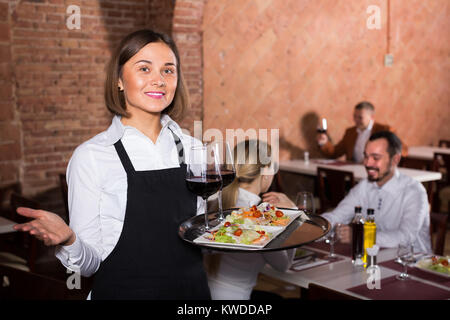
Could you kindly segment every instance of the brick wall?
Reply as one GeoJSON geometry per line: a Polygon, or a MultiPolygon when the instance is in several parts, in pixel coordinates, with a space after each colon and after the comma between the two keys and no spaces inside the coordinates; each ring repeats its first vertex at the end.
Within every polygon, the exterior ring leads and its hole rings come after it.
{"type": "MultiPolygon", "coordinates": [[[[108,127],[111,117],[104,105],[103,96],[104,71],[112,49],[125,34],[137,29],[148,27],[171,34],[175,1],[145,0],[75,0],[71,1],[57,0],[26,1],[10,0],[0,0],[0,186],[20,180],[25,194],[36,194],[58,186],[58,174],[64,172],[75,147],[108,127]],[[80,29],[69,30],[65,23],[70,16],[66,12],[68,5],[78,5],[81,11],[80,29]]],[[[194,117],[201,116],[201,54],[201,34],[199,24],[192,28],[189,21],[179,25],[174,30],[187,71],[187,78],[194,106],[194,117]],[[196,38],[196,50],[189,42],[196,38]]],[[[179,19],[194,12],[199,17],[203,1],[179,1],[179,19]]],[[[192,121],[185,121],[187,128],[192,121]]]]}

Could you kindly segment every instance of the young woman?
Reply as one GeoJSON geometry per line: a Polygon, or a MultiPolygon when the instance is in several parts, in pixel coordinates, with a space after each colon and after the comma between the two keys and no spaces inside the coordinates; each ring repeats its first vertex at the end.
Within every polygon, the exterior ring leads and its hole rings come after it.
{"type": "Polygon", "coordinates": [[[91,293],[91,299],[209,299],[210,295],[200,250],[182,243],[177,234],[179,224],[199,210],[204,203],[187,189],[185,181],[186,168],[185,160],[191,145],[201,143],[182,133],[177,123],[172,119],[179,117],[188,104],[187,93],[181,72],[179,54],[174,42],[166,36],[149,30],[142,30],[133,33],[124,38],[113,55],[108,68],[105,85],[105,98],[107,107],[114,115],[111,126],[106,130],[78,147],[71,158],[67,171],[69,190],[70,226],[66,225],[58,216],[49,212],[20,208],[17,212],[36,219],[29,223],[17,225],[16,229],[29,232],[49,245],[57,245],[57,256],[67,268],[80,270],[82,276],[96,275],[91,293]]]}
{"type": "MultiPolygon", "coordinates": [[[[266,263],[282,272],[286,271],[291,265],[295,249],[265,253],[226,253],[222,254],[214,253],[205,257],[208,273],[208,281],[211,292],[212,299],[219,300],[235,299],[240,300],[248,300],[257,281],[257,276],[266,263]]],[[[253,205],[257,205],[262,201],[268,202],[275,206],[295,208],[295,204],[283,193],[267,192],[274,178],[268,171],[270,164],[263,164],[259,157],[259,149],[262,148],[270,153],[270,146],[261,141],[253,140],[247,140],[241,143],[244,147],[237,145],[234,150],[234,155],[236,166],[236,180],[223,190],[223,208],[238,207],[249,207],[253,205]],[[238,150],[245,150],[243,155],[237,155],[238,150]],[[261,198],[260,193],[264,193],[261,198]]]]}

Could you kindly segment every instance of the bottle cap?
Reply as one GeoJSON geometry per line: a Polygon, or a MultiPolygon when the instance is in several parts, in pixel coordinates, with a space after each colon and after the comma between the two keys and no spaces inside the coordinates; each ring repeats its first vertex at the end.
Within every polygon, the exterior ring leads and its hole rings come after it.
{"type": "Polygon", "coordinates": [[[368,209],[367,210],[367,214],[369,215],[373,215],[374,213],[374,209],[370,208],[368,209]]]}
{"type": "Polygon", "coordinates": [[[361,206],[355,206],[355,213],[361,213],[362,211],[362,210],[361,206]]]}

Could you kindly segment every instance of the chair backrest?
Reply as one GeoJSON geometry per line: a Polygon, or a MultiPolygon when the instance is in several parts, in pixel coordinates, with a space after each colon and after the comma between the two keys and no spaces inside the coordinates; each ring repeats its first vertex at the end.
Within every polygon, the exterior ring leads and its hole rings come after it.
{"type": "Polygon", "coordinates": [[[447,226],[449,213],[444,213],[430,212],[430,236],[432,243],[433,254],[434,253],[441,256],[444,254],[445,240],[446,235],[447,231],[447,226]]]}
{"type": "MultiPolygon", "coordinates": [[[[38,251],[38,240],[33,236],[25,232],[14,232],[14,233],[3,235],[0,247],[0,251],[4,252],[8,252],[26,260],[27,264],[31,271],[35,271],[35,264],[38,251]]],[[[28,207],[34,209],[42,209],[39,203],[33,200],[18,194],[12,192],[10,199],[11,220],[19,223],[23,223],[27,222],[31,219],[19,215],[16,211],[18,207],[28,207]]]]}
{"type": "Polygon", "coordinates": [[[21,184],[19,183],[12,183],[14,184],[10,184],[0,187],[0,216],[3,216],[9,219],[11,218],[10,201],[11,194],[14,193],[21,194],[21,189],[22,191],[21,184]]]}
{"type": "Polygon", "coordinates": [[[321,213],[325,212],[327,209],[336,207],[339,203],[347,194],[354,185],[354,176],[352,172],[348,171],[337,170],[321,167],[317,167],[318,189],[319,197],[321,208],[321,213]]]}
{"type": "Polygon", "coordinates": [[[414,158],[402,157],[400,161],[399,166],[400,167],[415,169],[420,170],[424,170],[428,171],[432,169],[433,160],[418,159],[414,158]]]}
{"type": "Polygon", "coordinates": [[[0,300],[6,300],[29,299],[34,300],[53,299],[67,299],[71,293],[67,287],[66,282],[42,275],[13,268],[6,266],[0,265],[0,280],[1,284],[0,289],[0,300]]]}
{"type": "Polygon", "coordinates": [[[446,186],[450,185],[450,154],[435,152],[434,155],[433,159],[434,171],[440,171],[443,175],[442,181],[443,181],[446,186]]]}
{"type": "Polygon", "coordinates": [[[66,174],[59,174],[60,186],[61,191],[65,207],[66,215],[67,219],[69,219],[69,215],[68,198],[68,187],[66,178],[66,174]]]}
{"type": "Polygon", "coordinates": [[[442,140],[439,140],[438,146],[442,148],[450,148],[450,140],[440,139],[442,140]]]}

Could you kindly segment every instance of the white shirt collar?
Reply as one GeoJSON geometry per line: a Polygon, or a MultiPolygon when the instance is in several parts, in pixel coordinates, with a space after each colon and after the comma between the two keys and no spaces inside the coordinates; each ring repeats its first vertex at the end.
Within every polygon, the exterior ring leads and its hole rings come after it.
{"type": "Polygon", "coordinates": [[[237,206],[242,207],[248,207],[254,205],[258,205],[261,201],[262,199],[257,195],[242,188],[239,188],[238,191],[239,191],[238,196],[238,200],[236,204],[237,206]]]}
{"type": "Polygon", "coordinates": [[[371,131],[373,127],[374,122],[373,118],[372,121],[371,119],[368,125],[365,129],[361,130],[362,129],[357,128],[357,132],[360,133],[366,131],[371,131]]]}
{"type": "MultiPolygon", "coordinates": [[[[126,129],[138,130],[131,126],[125,126],[121,121],[121,116],[115,115],[112,120],[112,123],[106,132],[106,138],[104,141],[105,146],[112,145],[122,138],[125,133],[126,129]]],[[[167,128],[169,128],[181,139],[183,139],[183,134],[181,129],[177,123],[173,120],[166,114],[161,115],[161,123],[162,127],[161,132],[167,128]]]]}
{"type": "Polygon", "coordinates": [[[397,167],[394,170],[394,175],[381,187],[378,186],[376,182],[371,182],[373,188],[379,189],[390,193],[394,194],[400,191],[401,191],[398,187],[398,182],[400,175],[400,173],[397,167]]]}

